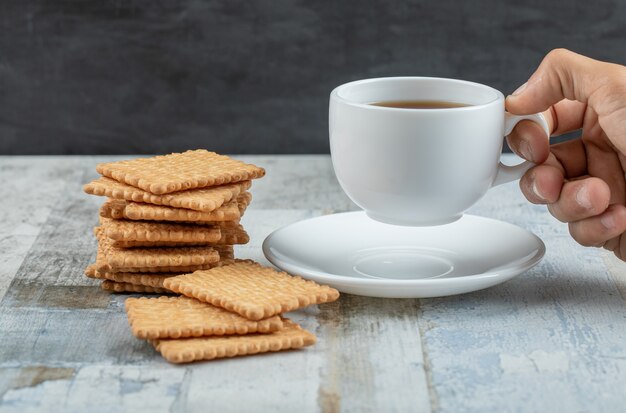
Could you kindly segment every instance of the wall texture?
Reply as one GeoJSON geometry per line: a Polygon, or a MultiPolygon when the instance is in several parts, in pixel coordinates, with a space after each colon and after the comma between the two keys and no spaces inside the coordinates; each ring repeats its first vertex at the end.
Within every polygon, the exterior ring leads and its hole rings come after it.
{"type": "Polygon", "coordinates": [[[626,2],[620,0],[522,1],[482,0],[330,1],[281,0],[263,1],[221,0],[121,0],[98,1],[7,0],[0,2],[0,154],[158,153],[200,147],[231,153],[327,153],[327,101],[330,90],[338,84],[359,78],[398,75],[420,75],[456,77],[487,83],[507,93],[526,80],[546,52],[555,47],[566,47],[596,58],[626,63],[626,2]]]}

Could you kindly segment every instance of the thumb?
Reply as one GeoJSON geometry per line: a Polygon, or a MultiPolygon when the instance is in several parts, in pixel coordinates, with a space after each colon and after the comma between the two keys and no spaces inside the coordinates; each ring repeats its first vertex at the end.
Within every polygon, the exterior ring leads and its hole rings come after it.
{"type": "Polygon", "coordinates": [[[537,69],[525,84],[521,86],[506,99],[507,110],[514,114],[522,115],[542,112],[563,99],[574,100],[594,106],[594,103],[601,104],[601,102],[594,102],[594,93],[599,89],[616,78],[615,72],[620,70],[621,66],[598,61],[575,53],[565,49],[556,49],[547,54],[537,69]]]}

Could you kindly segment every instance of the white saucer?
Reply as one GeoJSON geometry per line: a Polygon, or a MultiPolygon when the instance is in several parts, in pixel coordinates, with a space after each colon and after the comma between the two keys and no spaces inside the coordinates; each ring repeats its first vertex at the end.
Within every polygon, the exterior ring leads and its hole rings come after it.
{"type": "Polygon", "coordinates": [[[504,282],[536,265],[545,254],[545,245],[537,236],[515,225],[487,218],[468,215],[451,224],[429,227],[407,227],[384,224],[368,218],[364,212],[351,212],[318,217],[301,221],[277,230],[268,236],[263,243],[263,251],[268,260],[283,270],[333,287],[342,292],[373,297],[416,298],[434,297],[465,293],[482,289],[504,282]]]}

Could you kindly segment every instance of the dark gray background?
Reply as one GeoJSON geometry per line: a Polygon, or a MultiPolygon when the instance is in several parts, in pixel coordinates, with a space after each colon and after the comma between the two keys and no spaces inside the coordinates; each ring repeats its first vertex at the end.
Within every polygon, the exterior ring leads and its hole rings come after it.
{"type": "Polygon", "coordinates": [[[359,78],[400,75],[421,75],[463,78],[488,84],[508,93],[525,80],[548,50],[563,46],[596,58],[626,63],[626,2],[618,0],[526,1],[478,0],[394,1],[298,1],[182,0],[176,1],[130,0],[99,1],[4,0],[0,2],[0,154],[68,154],[159,153],[202,147],[226,153],[327,153],[327,101],[330,90],[336,85],[359,78]]]}

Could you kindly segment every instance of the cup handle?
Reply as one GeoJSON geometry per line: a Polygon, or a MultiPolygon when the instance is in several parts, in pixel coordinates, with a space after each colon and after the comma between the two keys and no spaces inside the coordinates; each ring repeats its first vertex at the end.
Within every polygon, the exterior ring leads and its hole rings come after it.
{"type": "MultiPolygon", "coordinates": [[[[517,165],[509,166],[499,162],[497,174],[491,187],[519,179],[523,176],[525,172],[536,165],[528,160],[517,165]]],[[[544,130],[549,140],[551,132],[547,122],[543,114],[541,113],[520,116],[511,114],[509,112],[505,112],[505,136],[510,134],[514,127],[522,120],[530,120],[540,125],[544,130]]]]}

